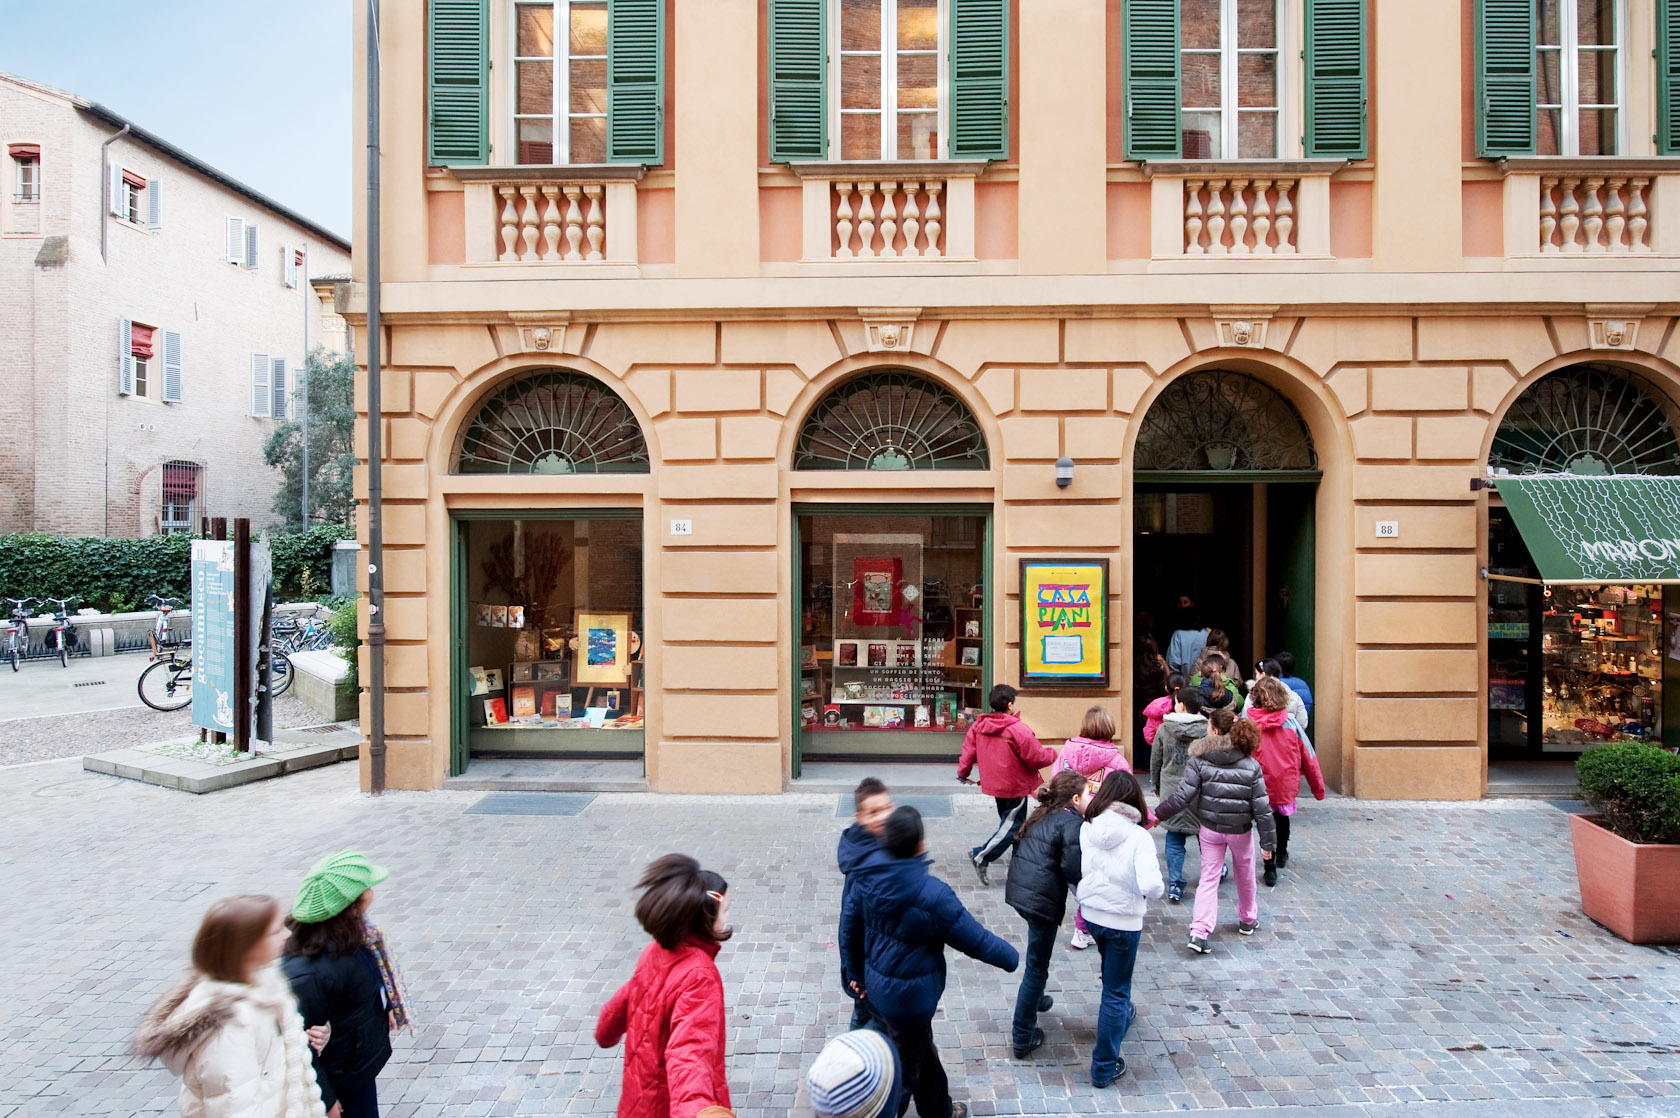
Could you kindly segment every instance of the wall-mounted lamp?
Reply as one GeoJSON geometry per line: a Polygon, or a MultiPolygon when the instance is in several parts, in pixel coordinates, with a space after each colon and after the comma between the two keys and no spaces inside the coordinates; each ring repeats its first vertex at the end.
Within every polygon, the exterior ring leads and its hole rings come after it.
{"type": "Polygon", "coordinates": [[[1074,474],[1075,463],[1070,457],[1064,456],[1058,459],[1055,464],[1055,475],[1057,488],[1065,489],[1071,485],[1074,474]]]}

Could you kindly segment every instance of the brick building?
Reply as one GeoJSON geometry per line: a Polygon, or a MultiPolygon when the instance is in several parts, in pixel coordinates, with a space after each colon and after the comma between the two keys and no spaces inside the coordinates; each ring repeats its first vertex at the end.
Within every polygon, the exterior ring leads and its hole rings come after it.
{"type": "MultiPolygon", "coordinates": [[[[425,789],[487,755],[627,759],[662,791],[778,791],[816,759],[949,759],[992,682],[1024,683],[1026,718],[1046,740],[1068,737],[1093,702],[1111,707],[1135,756],[1138,647],[1191,621],[1227,630],[1240,664],[1287,649],[1317,696],[1310,728],[1330,782],[1359,797],[1480,797],[1491,760],[1563,759],[1609,737],[1675,737],[1680,720],[1670,545],[1642,537],[1668,564],[1559,576],[1531,528],[1524,475],[1618,475],[1574,511],[1613,514],[1676,471],[1680,224],[1680,17],[1670,0],[1405,0],[717,0],[704,4],[584,0],[434,0],[384,8],[381,36],[385,489],[389,779],[425,789]]],[[[368,297],[358,259],[347,317],[360,330],[368,297]]]]}
{"type": "Polygon", "coordinates": [[[279,475],[263,461],[263,446],[277,419],[292,414],[306,344],[345,345],[331,285],[310,283],[307,277],[348,271],[349,243],[103,107],[12,75],[0,74],[0,152],[5,180],[0,206],[0,418],[0,532],[35,530],[69,535],[134,536],[183,529],[204,515],[243,517],[268,525],[279,475]]]}

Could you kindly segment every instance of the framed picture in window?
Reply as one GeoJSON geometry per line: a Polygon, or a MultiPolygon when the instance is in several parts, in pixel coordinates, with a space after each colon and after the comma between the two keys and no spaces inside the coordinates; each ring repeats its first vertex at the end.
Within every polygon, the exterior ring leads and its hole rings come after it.
{"type": "Polygon", "coordinates": [[[902,579],[902,560],[895,557],[859,557],[853,560],[853,623],[860,626],[875,626],[892,624],[898,612],[898,589],[902,579]]]}
{"type": "Polygon", "coordinates": [[[572,682],[582,685],[627,686],[630,682],[631,664],[630,615],[626,613],[612,613],[577,610],[574,615],[578,643],[572,682]]]}

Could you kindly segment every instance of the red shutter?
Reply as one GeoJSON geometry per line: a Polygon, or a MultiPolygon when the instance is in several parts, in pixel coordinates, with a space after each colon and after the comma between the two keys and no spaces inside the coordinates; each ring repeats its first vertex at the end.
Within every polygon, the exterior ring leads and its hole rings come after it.
{"type": "Polygon", "coordinates": [[[131,350],[133,357],[150,360],[153,356],[153,342],[154,328],[135,324],[131,328],[132,337],[131,350]]]}
{"type": "Polygon", "coordinates": [[[40,159],[40,146],[36,144],[20,144],[10,144],[8,150],[10,156],[15,159],[40,159]]]}
{"type": "Polygon", "coordinates": [[[138,190],[143,190],[146,186],[146,179],[142,176],[125,168],[122,172],[122,178],[129,185],[138,190]]]}

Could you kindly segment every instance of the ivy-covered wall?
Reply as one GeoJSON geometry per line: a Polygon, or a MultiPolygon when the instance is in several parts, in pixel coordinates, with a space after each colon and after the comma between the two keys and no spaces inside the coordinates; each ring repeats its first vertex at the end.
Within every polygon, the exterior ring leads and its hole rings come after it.
{"type": "MultiPolygon", "coordinates": [[[[91,607],[112,613],[148,608],[147,598],[154,593],[186,602],[190,594],[190,555],[192,536],[181,534],[140,538],[70,538],[40,534],[0,535],[0,598],[76,596],[71,609],[91,607]]],[[[352,528],[322,525],[305,532],[270,536],[276,600],[314,599],[330,592],[332,551],[337,540],[354,537],[352,528]]]]}

